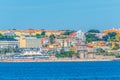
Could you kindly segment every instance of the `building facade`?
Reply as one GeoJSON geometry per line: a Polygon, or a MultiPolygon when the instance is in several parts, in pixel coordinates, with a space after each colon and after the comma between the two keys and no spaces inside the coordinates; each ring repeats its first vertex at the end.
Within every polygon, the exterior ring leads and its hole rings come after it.
{"type": "Polygon", "coordinates": [[[21,36],[19,40],[20,48],[37,48],[41,47],[41,45],[40,40],[35,37],[29,37],[21,36]]]}
{"type": "Polygon", "coordinates": [[[18,48],[19,47],[19,43],[18,40],[10,38],[2,38],[4,39],[0,39],[0,48],[18,48]]]}
{"type": "Polygon", "coordinates": [[[81,41],[85,41],[85,32],[84,32],[81,30],[80,30],[76,32],[76,38],[80,40],[81,41]]]}

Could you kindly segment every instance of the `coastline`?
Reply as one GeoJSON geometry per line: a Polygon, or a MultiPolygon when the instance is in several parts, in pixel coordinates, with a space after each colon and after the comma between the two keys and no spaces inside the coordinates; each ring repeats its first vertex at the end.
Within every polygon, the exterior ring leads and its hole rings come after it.
{"type": "Polygon", "coordinates": [[[4,59],[1,61],[0,62],[91,62],[104,61],[119,61],[120,59],[120,58],[116,58],[112,59],[46,59],[48,60],[44,59],[4,59]]]}

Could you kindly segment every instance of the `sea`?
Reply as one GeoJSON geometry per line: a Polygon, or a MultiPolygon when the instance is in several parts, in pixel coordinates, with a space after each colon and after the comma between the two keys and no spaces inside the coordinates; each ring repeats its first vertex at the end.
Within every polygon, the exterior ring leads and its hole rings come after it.
{"type": "Polygon", "coordinates": [[[0,80],[120,80],[120,62],[118,61],[105,61],[107,62],[101,61],[103,62],[27,62],[21,63],[23,62],[7,63],[1,62],[0,65],[0,80]]]}

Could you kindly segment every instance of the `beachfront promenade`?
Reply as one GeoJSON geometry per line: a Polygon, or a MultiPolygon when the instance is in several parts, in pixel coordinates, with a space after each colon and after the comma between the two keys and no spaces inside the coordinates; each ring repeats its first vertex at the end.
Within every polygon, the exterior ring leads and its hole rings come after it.
{"type": "Polygon", "coordinates": [[[119,60],[119,58],[117,58],[114,56],[110,56],[96,55],[92,56],[94,55],[90,55],[86,57],[82,57],[80,56],[79,58],[74,56],[75,57],[66,57],[60,58],[53,56],[55,55],[49,56],[23,56],[19,55],[17,56],[13,55],[15,56],[3,56],[0,58],[0,62],[74,62],[89,61],[108,61],[119,60]]]}
{"type": "Polygon", "coordinates": [[[82,62],[87,61],[108,61],[119,60],[119,58],[110,58],[96,59],[79,59],[65,58],[58,58],[44,59],[29,59],[25,58],[27,59],[2,59],[1,62],[80,62],[84,61],[82,62]]]}

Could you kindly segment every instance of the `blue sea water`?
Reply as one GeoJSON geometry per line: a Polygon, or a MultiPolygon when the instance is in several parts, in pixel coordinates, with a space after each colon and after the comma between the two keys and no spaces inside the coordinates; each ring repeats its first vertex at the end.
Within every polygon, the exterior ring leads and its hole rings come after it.
{"type": "Polygon", "coordinates": [[[0,80],[120,80],[120,62],[118,61],[113,61],[109,62],[45,62],[41,63],[43,62],[25,63],[0,63],[0,80]]]}

